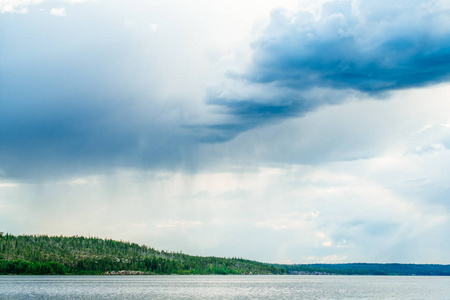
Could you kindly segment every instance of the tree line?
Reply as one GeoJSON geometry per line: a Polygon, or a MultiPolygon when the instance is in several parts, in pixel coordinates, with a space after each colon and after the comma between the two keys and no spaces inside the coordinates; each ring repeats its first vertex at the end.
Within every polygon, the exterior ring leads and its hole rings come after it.
{"type": "Polygon", "coordinates": [[[0,234],[0,274],[101,274],[117,272],[124,270],[135,271],[147,274],[276,274],[286,274],[286,270],[276,266],[238,258],[204,257],[187,255],[182,253],[159,251],[147,246],[128,242],[94,237],[72,236],[22,235],[16,236],[9,234],[0,234]]]}
{"type": "Polygon", "coordinates": [[[348,263],[346,264],[308,264],[286,265],[279,265],[280,267],[285,268],[289,274],[322,274],[345,275],[394,275],[409,276],[413,275],[426,276],[450,276],[450,265],[428,264],[410,264],[388,263],[379,263],[375,264],[371,263],[348,263]]]}
{"type": "Polygon", "coordinates": [[[16,236],[0,232],[0,274],[33,274],[37,275],[50,274],[54,275],[61,274],[116,274],[122,271],[133,271],[126,274],[250,274],[337,275],[421,275],[450,276],[450,265],[412,264],[378,264],[358,263],[336,264],[301,264],[291,265],[269,264],[238,258],[206,257],[187,255],[180,252],[160,251],[147,246],[128,242],[94,237],[72,236],[24,235],[16,236]]]}

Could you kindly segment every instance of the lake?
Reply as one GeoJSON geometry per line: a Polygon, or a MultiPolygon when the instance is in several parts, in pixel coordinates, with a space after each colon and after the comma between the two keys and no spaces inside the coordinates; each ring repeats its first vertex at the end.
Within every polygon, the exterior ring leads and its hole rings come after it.
{"type": "Polygon", "coordinates": [[[394,276],[285,276],[238,276],[177,276],[172,276],[0,276],[0,299],[450,299],[450,277],[394,276]]]}

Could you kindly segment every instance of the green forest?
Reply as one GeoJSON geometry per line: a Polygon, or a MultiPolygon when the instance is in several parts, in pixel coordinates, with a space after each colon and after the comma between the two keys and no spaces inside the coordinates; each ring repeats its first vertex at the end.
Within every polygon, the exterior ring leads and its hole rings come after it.
{"type": "Polygon", "coordinates": [[[188,255],[182,253],[156,250],[148,246],[122,241],[92,237],[75,236],[19,235],[4,234],[0,232],[0,274],[49,275],[63,275],[67,274],[78,275],[127,274],[179,274],[183,275],[194,274],[251,274],[255,275],[270,274],[315,275],[419,275],[450,276],[450,265],[400,264],[369,264],[361,263],[339,264],[303,264],[291,265],[269,264],[238,258],[205,257],[188,255]]]}
{"type": "Polygon", "coordinates": [[[187,255],[182,253],[159,251],[146,246],[128,242],[90,237],[76,236],[71,237],[61,236],[33,235],[22,235],[16,236],[9,234],[0,234],[0,274],[90,274],[94,275],[105,274],[113,274],[123,271],[128,271],[127,274],[257,274],[284,274],[288,272],[283,268],[258,262],[237,258],[204,257],[187,255]]]}
{"type": "Polygon", "coordinates": [[[321,275],[381,275],[414,276],[412,275],[421,276],[450,276],[450,265],[424,264],[409,264],[387,263],[383,264],[365,263],[349,263],[345,264],[310,264],[288,265],[280,265],[280,267],[286,270],[288,274],[299,275],[308,275],[312,274],[321,275]]]}

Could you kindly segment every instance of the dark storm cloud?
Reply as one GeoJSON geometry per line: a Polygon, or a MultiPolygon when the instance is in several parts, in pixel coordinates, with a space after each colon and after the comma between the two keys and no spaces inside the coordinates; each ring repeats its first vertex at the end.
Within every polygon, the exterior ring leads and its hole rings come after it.
{"type": "Polygon", "coordinates": [[[119,101],[113,104],[91,97],[87,98],[94,103],[63,98],[52,99],[46,103],[38,97],[32,97],[35,104],[28,102],[10,104],[0,111],[0,164],[7,176],[20,177],[35,176],[42,173],[49,174],[63,174],[67,171],[76,173],[112,169],[116,167],[136,167],[140,168],[155,167],[173,168],[182,163],[182,156],[189,148],[189,141],[184,138],[177,127],[169,122],[160,121],[152,113],[147,116],[137,114],[128,107],[130,101],[119,101]],[[65,105],[58,105],[58,101],[65,105]]]}
{"type": "Polygon", "coordinates": [[[249,100],[229,101],[231,100],[216,98],[218,99],[210,99],[209,104],[219,106],[225,109],[225,114],[230,114],[235,116],[235,120],[231,120],[225,123],[208,125],[192,126],[188,127],[198,132],[195,134],[200,137],[200,142],[213,143],[218,143],[227,141],[233,138],[240,133],[256,127],[265,123],[272,122],[288,117],[301,114],[306,109],[298,102],[293,102],[287,101],[274,104],[270,104],[260,103],[249,100]]]}
{"type": "Polygon", "coordinates": [[[109,12],[108,17],[98,18],[96,10],[71,9],[71,18],[54,18],[45,13],[33,13],[22,15],[1,15],[0,38],[2,42],[0,60],[0,177],[36,177],[95,172],[118,168],[177,168],[185,164],[183,157],[190,149],[192,141],[178,124],[178,109],[175,105],[158,103],[157,80],[152,80],[151,64],[141,56],[141,36],[127,29],[121,16],[116,18],[117,11],[109,12]]]}
{"type": "Polygon", "coordinates": [[[323,5],[318,16],[302,9],[292,14],[276,10],[252,46],[252,59],[245,71],[223,80],[229,83],[227,94],[222,92],[223,86],[213,87],[206,97],[208,111],[189,96],[184,97],[184,91],[189,90],[187,76],[192,69],[192,78],[198,70],[188,67],[186,73],[179,73],[185,62],[172,63],[182,51],[174,30],[169,37],[149,27],[148,12],[141,12],[144,26],[138,27],[139,20],[127,21],[128,13],[118,3],[101,6],[101,15],[95,2],[81,8],[72,6],[66,17],[56,18],[48,14],[49,6],[42,11],[37,8],[28,14],[1,14],[0,19],[0,176],[15,177],[96,171],[100,169],[129,168],[195,168],[201,143],[216,143],[229,141],[244,131],[292,117],[304,115],[322,105],[343,103],[351,93],[377,94],[396,89],[428,85],[448,80],[450,69],[450,14],[429,1],[402,1],[393,6],[386,2],[368,5],[364,2],[334,1],[323,5]],[[183,100],[171,99],[174,90],[183,95],[183,100]]]}
{"type": "Polygon", "coordinates": [[[229,100],[221,99],[222,103],[211,101],[214,105],[222,105],[233,118],[237,118],[240,127],[235,129],[233,137],[243,131],[274,120],[297,115],[300,110],[303,114],[322,105],[341,103],[349,96],[336,96],[337,90],[341,93],[360,93],[379,97],[388,91],[435,84],[450,80],[450,13],[435,1],[403,1],[392,3],[388,1],[378,1],[372,4],[361,1],[332,1],[324,3],[316,14],[309,10],[299,10],[295,13],[279,10],[273,12],[269,23],[262,30],[261,34],[252,45],[252,60],[245,72],[231,74],[232,78],[247,85],[270,86],[279,90],[284,89],[285,93],[268,100],[261,100],[257,97],[247,96],[251,100],[232,102],[239,95],[232,95],[229,100]],[[290,100],[290,104],[287,108],[282,103],[290,100]],[[262,105],[263,110],[245,108],[256,108],[262,105]],[[314,89],[323,91],[315,94],[314,89]]]}
{"type": "Polygon", "coordinates": [[[309,26],[302,25],[295,30],[290,26],[297,26],[286,20],[282,23],[288,23],[281,34],[274,35],[270,34],[263,35],[254,45],[254,54],[253,63],[249,72],[245,77],[251,81],[268,83],[276,82],[280,85],[296,89],[306,89],[314,86],[336,88],[349,88],[371,93],[436,83],[448,80],[450,71],[450,30],[440,36],[434,36],[431,28],[421,28],[421,31],[410,32],[407,27],[400,31],[395,26],[383,28],[386,32],[381,37],[371,38],[372,32],[378,28],[378,23],[360,24],[350,16],[341,15],[322,16],[324,24],[320,25],[328,28],[327,32],[321,32],[314,23],[309,26]],[[389,30],[397,31],[393,35],[389,30]]]}

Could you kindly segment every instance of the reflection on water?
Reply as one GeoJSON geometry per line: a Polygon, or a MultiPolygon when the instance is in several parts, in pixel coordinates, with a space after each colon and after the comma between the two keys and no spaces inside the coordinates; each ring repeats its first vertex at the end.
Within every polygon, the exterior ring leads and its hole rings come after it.
{"type": "Polygon", "coordinates": [[[450,299],[450,277],[422,277],[418,276],[410,277],[360,276],[0,276],[0,299],[450,299]]]}

